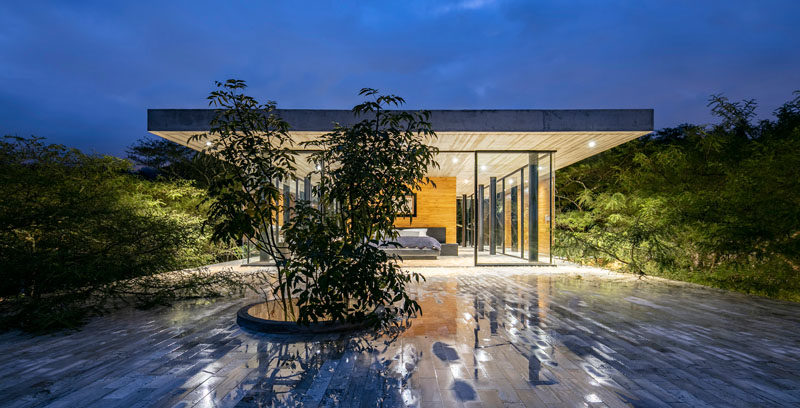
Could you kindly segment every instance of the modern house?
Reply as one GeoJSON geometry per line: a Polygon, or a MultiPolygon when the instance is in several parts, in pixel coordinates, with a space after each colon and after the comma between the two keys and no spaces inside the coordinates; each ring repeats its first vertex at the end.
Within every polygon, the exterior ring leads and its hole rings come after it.
{"type": "MultiPolygon", "coordinates": [[[[552,235],[554,176],[556,170],[651,132],[653,128],[653,109],[600,109],[596,110],[431,110],[431,123],[438,136],[433,144],[441,150],[437,160],[441,167],[429,173],[437,187],[425,187],[409,199],[413,207],[411,217],[404,217],[397,222],[398,228],[422,228],[443,244],[442,256],[460,247],[462,256],[468,252],[474,265],[539,265],[552,263],[552,235]]],[[[202,142],[188,140],[193,135],[207,131],[215,112],[210,109],[150,109],[148,113],[148,132],[197,150],[203,150],[202,142]]],[[[291,134],[297,143],[313,139],[331,130],[333,123],[350,124],[356,121],[350,110],[277,109],[277,113],[293,126],[291,134]]],[[[302,176],[313,171],[310,164],[294,181],[283,186],[287,204],[297,197],[312,200],[311,189],[315,179],[302,176]]]]}

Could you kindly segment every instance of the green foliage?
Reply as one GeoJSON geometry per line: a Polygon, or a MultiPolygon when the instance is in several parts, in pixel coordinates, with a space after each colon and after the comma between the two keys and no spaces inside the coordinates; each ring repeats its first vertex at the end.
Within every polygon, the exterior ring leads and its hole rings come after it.
{"type": "Polygon", "coordinates": [[[364,239],[354,242],[336,216],[324,213],[301,202],[296,209],[296,216],[286,228],[286,240],[294,254],[283,271],[286,278],[283,285],[291,290],[299,310],[296,318],[301,324],[323,320],[380,326],[389,326],[401,323],[397,318],[421,312],[418,303],[407,295],[405,287],[412,279],[418,282],[423,277],[416,273],[411,274],[403,271],[395,260],[390,258],[382,251],[364,239]]]}
{"type": "Polygon", "coordinates": [[[275,102],[261,104],[253,98],[242,93],[246,86],[244,81],[231,79],[224,83],[216,82],[218,90],[212,91],[208,98],[210,105],[217,108],[208,133],[193,136],[191,140],[205,141],[207,146],[205,153],[219,161],[220,167],[209,182],[209,218],[207,222],[213,229],[212,237],[215,241],[244,240],[255,243],[256,247],[281,263],[287,258],[281,248],[278,229],[272,227],[278,224],[278,215],[282,209],[280,185],[293,177],[296,153],[292,149],[292,140],[288,132],[290,125],[274,113],[275,102]]]}
{"type": "Polygon", "coordinates": [[[294,220],[287,227],[287,241],[294,256],[287,266],[285,286],[297,295],[301,321],[331,318],[338,321],[357,322],[368,320],[384,325],[397,322],[397,318],[420,312],[419,304],[408,296],[404,287],[412,280],[420,281],[421,275],[404,273],[396,261],[377,248],[378,240],[396,236],[394,225],[399,213],[410,213],[406,203],[398,198],[419,190],[423,184],[432,183],[426,176],[429,167],[438,166],[434,159],[438,150],[425,144],[436,135],[430,128],[429,112],[386,111],[385,107],[403,104],[403,98],[392,95],[379,95],[374,89],[362,89],[359,94],[374,98],[354,107],[352,113],[365,118],[351,126],[336,125],[333,131],[316,140],[304,143],[305,147],[319,150],[310,157],[311,162],[325,164],[319,172],[321,182],[314,190],[320,198],[321,210],[301,205],[294,220]],[[325,208],[336,210],[326,214],[325,208]]]}
{"type": "Polygon", "coordinates": [[[640,274],[649,273],[743,291],[796,300],[800,299],[800,176],[800,97],[776,110],[776,119],[753,123],[755,102],[734,103],[721,96],[712,97],[709,105],[721,123],[709,126],[686,125],[661,131],[625,144],[560,171],[557,181],[556,253],[571,259],[615,266],[640,274]]]}
{"type": "Polygon", "coordinates": [[[229,78],[225,83],[215,82],[217,88],[207,98],[210,106],[216,107],[216,114],[210,125],[210,132],[192,136],[190,140],[204,141],[207,147],[203,152],[218,161],[219,168],[209,181],[207,202],[209,206],[209,214],[205,224],[212,227],[212,240],[216,242],[234,241],[252,243],[257,250],[267,254],[275,261],[278,268],[278,287],[273,287],[272,278],[268,274],[258,273],[259,286],[269,286],[270,291],[260,287],[253,288],[265,294],[274,291],[283,302],[284,310],[288,313],[289,288],[282,285],[285,281],[283,270],[288,258],[278,225],[279,215],[282,210],[280,186],[294,176],[296,153],[293,149],[288,123],[274,113],[276,106],[272,101],[262,104],[255,99],[242,93],[246,86],[244,81],[229,78]]]}
{"type": "MultiPolygon", "coordinates": [[[[338,204],[337,214],[344,229],[350,240],[359,241],[381,235],[390,235],[394,230],[394,224],[398,213],[411,213],[410,209],[398,206],[398,198],[418,191],[423,184],[434,184],[426,175],[429,167],[438,166],[434,159],[439,150],[425,144],[436,135],[430,128],[429,112],[386,111],[385,107],[403,105],[404,99],[393,95],[382,95],[354,107],[353,114],[366,117],[351,127],[336,125],[334,130],[318,139],[304,143],[304,147],[320,150],[311,155],[311,160],[317,163],[324,163],[329,167],[322,172],[318,193],[328,205],[338,204]]],[[[361,90],[360,95],[375,96],[378,91],[366,88],[361,90]]]]}
{"type": "Polygon", "coordinates": [[[127,150],[128,158],[135,163],[145,166],[149,169],[156,170],[159,176],[168,180],[188,180],[193,181],[195,186],[201,189],[208,189],[212,176],[221,170],[221,164],[216,158],[162,138],[154,139],[140,139],[127,150]]]}
{"type": "Polygon", "coordinates": [[[290,315],[289,301],[298,305],[297,321],[301,323],[323,320],[380,325],[396,324],[396,318],[418,312],[420,306],[405,293],[405,284],[421,276],[407,273],[375,246],[375,237],[394,237],[394,222],[403,205],[397,198],[410,193],[429,180],[425,176],[428,166],[434,165],[436,150],[423,143],[432,136],[427,112],[414,113],[386,111],[385,106],[403,104],[402,97],[377,95],[377,91],[365,88],[360,94],[375,98],[355,107],[353,112],[366,118],[351,127],[336,126],[332,132],[302,146],[317,150],[309,160],[320,165],[320,183],[314,190],[320,201],[320,209],[301,202],[295,206],[292,217],[282,230],[276,227],[283,209],[280,186],[294,179],[296,154],[288,132],[290,125],[276,115],[274,102],[262,104],[242,93],[246,83],[229,79],[209,95],[210,105],[218,107],[210,132],[193,138],[209,142],[207,153],[222,162],[222,170],[210,181],[211,210],[208,222],[214,229],[213,239],[249,239],[276,261],[277,283],[265,275],[261,283],[283,302],[285,315],[290,315]]]}
{"type": "Polygon", "coordinates": [[[154,298],[167,299],[168,293],[156,289],[156,281],[143,279],[165,272],[209,263],[228,249],[215,245],[200,231],[204,217],[196,209],[204,194],[185,182],[149,182],[129,174],[130,163],[111,157],[90,156],[59,145],[45,145],[38,139],[7,137],[0,144],[0,269],[0,305],[4,326],[18,326],[34,330],[76,325],[87,313],[100,310],[107,300],[125,292],[136,293],[143,302],[152,302],[154,298]],[[145,283],[150,289],[139,291],[145,283]]]}

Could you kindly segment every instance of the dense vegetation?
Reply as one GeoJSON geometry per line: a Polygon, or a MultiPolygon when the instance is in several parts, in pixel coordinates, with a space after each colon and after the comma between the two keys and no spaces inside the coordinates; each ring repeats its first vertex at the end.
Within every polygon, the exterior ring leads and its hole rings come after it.
{"type": "Polygon", "coordinates": [[[206,295],[216,293],[212,287],[222,276],[174,273],[166,277],[162,273],[211,263],[237,255],[235,246],[211,243],[209,234],[201,230],[207,209],[201,204],[207,195],[187,180],[146,179],[133,174],[131,162],[111,157],[87,155],[60,145],[48,145],[35,138],[5,137],[0,144],[0,324],[4,327],[21,327],[32,331],[78,325],[86,315],[100,310],[117,300],[131,300],[138,305],[148,305],[183,296],[206,295]]]}
{"type": "Polygon", "coordinates": [[[571,260],[602,265],[640,274],[648,274],[800,302],[800,96],[799,92],[796,98],[776,110],[774,119],[754,122],[754,101],[732,102],[723,97],[713,96],[709,105],[720,123],[707,126],[686,125],[660,131],[625,144],[559,171],[557,181],[556,253],[571,260]]]}

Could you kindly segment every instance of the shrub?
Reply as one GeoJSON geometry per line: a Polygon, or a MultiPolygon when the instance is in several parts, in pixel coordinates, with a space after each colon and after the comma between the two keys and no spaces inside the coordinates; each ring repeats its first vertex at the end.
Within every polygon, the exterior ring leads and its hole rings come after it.
{"type": "MultiPolygon", "coordinates": [[[[76,325],[88,312],[100,310],[107,299],[129,292],[146,298],[145,293],[134,289],[131,285],[144,283],[143,278],[174,270],[206,264],[229,250],[230,246],[216,246],[200,231],[204,217],[195,209],[204,194],[185,182],[149,182],[129,174],[130,163],[117,158],[92,156],[58,145],[47,145],[35,138],[5,137],[0,145],[0,291],[5,326],[20,326],[33,329],[76,325]],[[49,322],[38,319],[49,314],[62,317],[49,322]]],[[[164,299],[168,293],[150,290],[154,296],[164,299]]],[[[153,289],[157,282],[150,280],[146,284],[153,289]]]]}
{"type": "Polygon", "coordinates": [[[615,266],[636,273],[648,273],[747,292],[795,300],[800,298],[800,181],[796,174],[800,164],[800,96],[798,92],[798,97],[777,109],[775,119],[753,123],[755,102],[733,102],[715,95],[709,104],[720,123],[707,126],[685,125],[643,137],[561,170],[557,178],[555,252],[570,259],[615,266]]]}

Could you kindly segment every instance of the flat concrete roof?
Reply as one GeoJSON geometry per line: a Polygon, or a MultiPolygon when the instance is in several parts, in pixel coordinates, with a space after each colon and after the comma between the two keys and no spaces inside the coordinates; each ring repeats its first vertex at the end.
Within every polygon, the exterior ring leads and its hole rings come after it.
{"type": "MultiPolygon", "coordinates": [[[[431,110],[431,122],[433,130],[437,132],[604,132],[653,131],[654,113],[652,109],[582,109],[580,110],[431,110]]],[[[209,124],[214,115],[214,109],[147,109],[147,130],[152,132],[169,131],[209,131],[209,124]]],[[[334,122],[349,126],[358,121],[350,110],[280,109],[274,111],[290,124],[292,131],[330,131],[334,122]]]]}
{"type": "MultiPolygon", "coordinates": [[[[479,161],[490,164],[495,173],[504,175],[522,166],[517,159],[528,160],[528,155],[499,153],[492,156],[491,151],[514,152],[529,151],[553,152],[553,168],[558,169],[649,133],[653,130],[653,109],[591,109],[587,110],[431,110],[431,126],[438,136],[427,143],[440,149],[439,168],[430,170],[430,177],[457,177],[457,193],[470,194],[473,185],[465,183],[473,176],[474,151],[482,151],[479,161]]],[[[216,112],[212,109],[149,109],[148,114],[148,132],[202,152],[206,146],[202,140],[192,140],[192,136],[207,132],[216,112]]],[[[333,129],[333,124],[351,125],[360,119],[347,110],[279,109],[275,112],[288,122],[293,143],[299,150],[300,143],[314,140],[333,129]]],[[[298,161],[298,166],[303,167],[302,161],[298,161]]]]}

